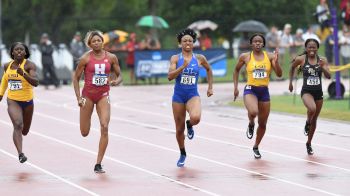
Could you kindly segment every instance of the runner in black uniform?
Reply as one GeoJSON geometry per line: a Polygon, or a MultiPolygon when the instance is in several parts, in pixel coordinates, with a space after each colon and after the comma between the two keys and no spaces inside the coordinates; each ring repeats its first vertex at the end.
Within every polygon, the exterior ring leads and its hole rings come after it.
{"type": "Polygon", "coordinates": [[[290,73],[289,75],[290,77],[289,89],[291,93],[293,90],[292,80],[293,78],[295,69],[300,65],[300,68],[299,68],[303,75],[303,84],[301,92],[301,97],[305,106],[307,109],[307,118],[304,130],[304,134],[309,137],[306,143],[307,152],[309,155],[313,155],[313,150],[311,146],[311,141],[315,132],[317,119],[322,107],[323,103],[322,80],[322,72],[326,78],[330,79],[331,77],[330,73],[328,69],[328,63],[326,58],[318,56],[317,53],[319,46],[319,42],[315,39],[307,39],[305,43],[305,53],[295,58],[292,63],[290,73]]]}

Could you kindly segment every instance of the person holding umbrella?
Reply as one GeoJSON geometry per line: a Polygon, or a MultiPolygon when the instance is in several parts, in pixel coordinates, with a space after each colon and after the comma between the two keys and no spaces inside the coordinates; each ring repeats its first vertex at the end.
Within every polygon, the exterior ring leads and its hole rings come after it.
{"type": "Polygon", "coordinates": [[[269,53],[263,50],[266,43],[264,36],[261,34],[255,34],[250,37],[249,42],[252,48],[252,51],[241,54],[237,63],[233,74],[234,88],[234,102],[239,95],[238,84],[238,80],[240,69],[246,64],[247,79],[247,83],[244,89],[244,94],[243,92],[245,106],[248,112],[248,116],[249,122],[246,134],[249,140],[253,137],[255,124],[255,118],[258,117],[258,124],[256,141],[253,147],[253,151],[255,159],[260,159],[261,155],[258,148],[266,130],[266,126],[270,110],[270,97],[268,88],[271,72],[274,71],[278,77],[282,77],[282,70],[278,60],[278,49],[273,53],[269,53]]]}
{"type": "Polygon", "coordinates": [[[172,104],[173,112],[176,128],[176,137],[180,151],[180,157],[177,163],[177,167],[184,167],[186,157],[185,144],[185,134],[184,136],[185,126],[187,127],[187,137],[192,140],[194,136],[193,126],[198,124],[200,122],[201,114],[201,103],[197,87],[199,72],[199,67],[203,66],[207,73],[208,86],[207,95],[209,97],[213,95],[213,89],[212,85],[213,81],[213,77],[212,70],[206,58],[202,55],[193,53],[194,42],[196,41],[196,33],[191,29],[186,29],[179,32],[177,36],[178,43],[181,44],[181,54],[173,55],[170,60],[170,66],[168,74],[168,81],[175,79],[174,93],[172,99],[172,104]],[[189,114],[189,120],[185,121],[186,117],[186,110],[189,114]]]}

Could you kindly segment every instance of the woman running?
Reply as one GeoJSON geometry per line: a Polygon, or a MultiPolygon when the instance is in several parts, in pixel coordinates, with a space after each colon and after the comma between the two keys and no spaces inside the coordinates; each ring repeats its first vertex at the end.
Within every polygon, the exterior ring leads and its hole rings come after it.
{"type": "Polygon", "coordinates": [[[241,54],[237,63],[233,74],[234,86],[234,99],[235,101],[239,94],[238,85],[239,72],[243,65],[246,65],[247,83],[244,89],[244,103],[248,113],[249,122],[246,134],[249,139],[253,138],[255,123],[255,118],[258,117],[258,124],[256,140],[253,147],[254,157],[257,159],[262,158],[258,148],[266,130],[266,126],[270,110],[270,97],[268,88],[270,76],[273,69],[278,78],[282,76],[282,69],[278,62],[278,49],[273,53],[269,53],[263,50],[266,42],[264,36],[260,34],[255,34],[249,39],[252,51],[241,54]]]}
{"type": "Polygon", "coordinates": [[[304,54],[296,57],[292,62],[290,71],[289,76],[290,77],[289,90],[291,92],[293,91],[293,87],[292,82],[294,74],[296,68],[300,65],[300,68],[299,68],[303,75],[303,84],[301,92],[301,97],[305,106],[307,109],[307,118],[306,123],[304,129],[304,133],[308,138],[306,144],[307,153],[311,155],[314,153],[312,148],[311,143],[316,127],[318,117],[322,108],[323,102],[322,79],[322,72],[326,78],[328,79],[332,78],[328,69],[328,63],[326,58],[318,56],[317,51],[318,53],[319,43],[316,39],[307,39],[305,42],[305,50],[304,54]]]}
{"type": "Polygon", "coordinates": [[[23,163],[28,159],[25,155],[22,150],[23,142],[22,135],[26,136],[28,133],[31,125],[34,107],[33,96],[33,85],[34,87],[38,86],[38,79],[36,73],[36,68],[35,64],[27,59],[31,56],[27,46],[20,42],[16,42],[11,45],[10,51],[10,55],[13,60],[5,64],[4,68],[4,72],[1,83],[0,92],[0,102],[7,88],[8,89],[7,98],[8,109],[8,113],[12,122],[14,130],[13,133],[13,141],[16,147],[19,157],[19,162],[23,163]]]}
{"type": "Polygon", "coordinates": [[[106,172],[102,168],[101,163],[108,144],[108,127],[110,119],[110,105],[109,94],[110,86],[116,86],[121,82],[120,69],[118,59],[115,55],[108,52],[103,49],[103,34],[99,31],[89,31],[85,38],[85,43],[91,50],[86,53],[81,57],[73,79],[74,88],[78,104],[80,108],[80,128],[82,136],[85,137],[89,134],[91,123],[91,116],[94,109],[94,105],[96,105],[96,110],[99,118],[101,129],[101,134],[97,159],[94,169],[95,173],[102,173],[106,172]],[[85,83],[81,94],[80,92],[79,81],[83,72],[84,72],[84,79],[85,83]],[[110,74],[112,70],[113,70],[117,78],[113,79],[110,74]]]}
{"type": "Polygon", "coordinates": [[[194,134],[193,126],[198,124],[200,122],[201,114],[201,103],[197,87],[200,66],[204,67],[207,73],[208,88],[207,95],[209,97],[213,95],[212,82],[213,77],[211,68],[205,57],[202,55],[193,53],[193,45],[196,40],[196,33],[190,29],[186,29],[177,34],[178,43],[181,44],[182,52],[179,54],[171,56],[168,77],[169,81],[176,79],[172,101],[173,114],[176,126],[176,137],[180,151],[180,157],[177,163],[177,167],[184,167],[186,156],[185,145],[184,141],[185,137],[184,133],[186,124],[187,130],[187,137],[193,140],[194,134]],[[185,123],[186,115],[186,110],[189,114],[189,119],[185,123]]]}

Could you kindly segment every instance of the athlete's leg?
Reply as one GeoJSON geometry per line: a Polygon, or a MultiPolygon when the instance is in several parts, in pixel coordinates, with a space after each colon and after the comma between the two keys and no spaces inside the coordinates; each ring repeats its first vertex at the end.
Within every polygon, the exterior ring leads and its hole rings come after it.
{"type": "Polygon", "coordinates": [[[311,122],[316,113],[316,104],[312,95],[308,93],[306,93],[302,95],[302,100],[304,104],[307,109],[307,121],[309,125],[310,123],[310,125],[309,129],[311,130],[312,129],[311,124],[311,122]]]}
{"type": "Polygon", "coordinates": [[[27,135],[29,131],[31,126],[33,113],[34,109],[34,104],[33,104],[26,106],[23,110],[23,128],[22,133],[23,135],[27,135]]]}
{"type": "Polygon", "coordinates": [[[248,112],[248,117],[250,126],[255,124],[254,120],[258,114],[259,110],[258,109],[258,101],[256,96],[252,94],[246,94],[244,97],[244,103],[246,108],[248,112]]]}
{"type": "Polygon", "coordinates": [[[86,100],[84,105],[81,107],[80,108],[80,128],[82,136],[85,137],[89,134],[91,123],[91,117],[94,107],[94,103],[89,98],[85,97],[86,100]]]}
{"type": "Polygon", "coordinates": [[[317,121],[317,119],[319,115],[323,105],[323,99],[315,101],[316,109],[315,113],[311,119],[310,122],[310,131],[309,131],[307,143],[310,144],[311,144],[311,142],[313,138],[314,133],[316,129],[317,121]]]}
{"type": "Polygon", "coordinates": [[[108,144],[108,128],[110,120],[110,107],[109,96],[104,96],[98,101],[96,105],[96,109],[100,122],[101,131],[101,135],[99,143],[99,149],[97,159],[97,164],[101,164],[103,158],[108,144]]]}
{"type": "Polygon", "coordinates": [[[187,101],[186,105],[186,109],[189,114],[190,121],[190,125],[192,126],[196,125],[200,122],[201,116],[201,101],[199,96],[195,96],[193,97],[187,101]]]}
{"type": "Polygon", "coordinates": [[[23,121],[23,114],[22,109],[19,104],[14,101],[10,99],[7,99],[8,107],[8,113],[12,122],[14,128],[13,135],[13,141],[18,152],[18,154],[22,153],[22,139],[23,121]]]}
{"type": "Polygon", "coordinates": [[[184,133],[185,129],[186,108],[185,106],[186,105],[182,103],[172,102],[173,114],[175,122],[176,130],[176,138],[180,149],[184,149],[185,147],[184,143],[185,137],[184,133]]]}
{"type": "Polygon", "coordinates": [[[264,135],[266,130],[266,126],[268,118],[270,111],[270,101],[266,101],[268,102],[259,102],[258,105],[259,112],[258,113],[258,122],[257,135],[254,147],[257,148],[259,145],[264,135]]]}

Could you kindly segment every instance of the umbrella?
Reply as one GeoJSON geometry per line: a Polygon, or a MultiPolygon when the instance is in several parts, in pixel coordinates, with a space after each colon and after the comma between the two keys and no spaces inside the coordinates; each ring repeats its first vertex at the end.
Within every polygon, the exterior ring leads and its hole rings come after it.
{"type": "Polygon", "coordinates": [[[241,22],[236,26],[234,27],[233,32],[252,32],[263,33],[267,33],[268,31],[268,27],[267,29],[266,25],[261,22],[254,20],[249,20],[241,22]]]}
{"type": "Polygon", "coordinates": [[[114,30],[103,34],[104,42],[105,43],[107,43],[115,39],[119,39],[120,42],[122,42],[126,41],[128,34],[127,32],[119,30],[114,30]]]}
{"type": "Polygon", "coordinates": [[[200,21],[196,21],[189,25],[188,28],[195,30],[201,31],[199,30],[209,29],[213,31],[217,29],[218,25],[215,23],[209,20],[198,20],[200,21]]]}
{"type": "Polygon", "coordinates": [[[158,28],[169,28],[169,26],[167,22],[162,18],[158,16],[148,15],[149,16],[144,16],[139,19],[136,25],[138,26],[142,26],[158,28]]]}

